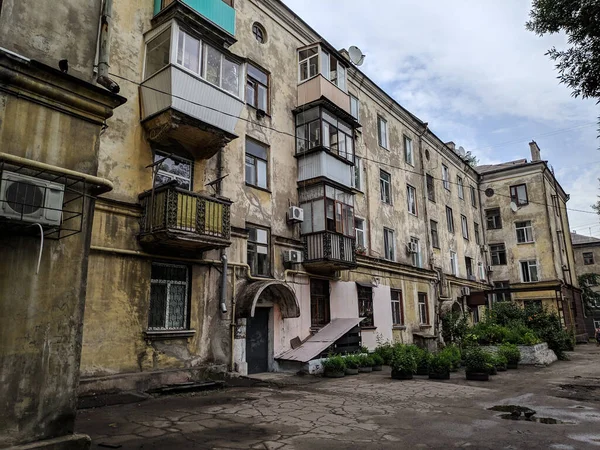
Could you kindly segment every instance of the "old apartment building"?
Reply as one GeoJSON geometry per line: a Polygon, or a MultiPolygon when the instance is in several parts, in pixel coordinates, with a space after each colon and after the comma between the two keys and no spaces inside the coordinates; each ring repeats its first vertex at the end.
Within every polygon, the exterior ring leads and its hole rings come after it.
{"type": "Polygon", "coordinates": [[[362,343],[371,349],[384,340],[436,344],[441,313],[462,309],[477,319],[486,302],[522,285],[514,300],[527,298],[527,291],[546,291],[530,300],[551,299],[559,310],[570,291],[557,287],[575,283],[561,266],[573,264],[568,233],[559,244],[558,231],[568,230],[564,193],[539,160],[500,175],[492,169],[474,169],[465,161],[463,149],[440,140],[427,125],[402,107],[351,63],[346,52],[336,50],[278,0],[144,1],[114,4],[111,71],[129,102],[117,110],[102,138],[98,173],[112,180],[114,189],[97,203],[91,247],[81,372],[81,392],[110,388],[140,388],[201,377],[206,371],[254,373],[278,369],[316,357],[339,337],[355,339],[359,330],[362,343]],[[536,243],[516,253],[514,216],[535,221],[536,243]],[[510,187],[519,176],[527,180],[532,205],[510,214],[510,187]],[[556,191],[562,214],[544,226],[533,200],[551,203],[556,191]],[[501,239],[498,230],[488,230],[488,209],[499,208],[507,226],[501,239]],[[520,279],[517,264],[539,259],[538,278],[520,279]],[[505,261],[493,264],[487,240],[506,245],[505,261]],[[318,344],[302,344],[325,325],[318,344]],[[565,247],[559,264],[548,249],[565,247]],[[497,194],[488,198],[484,193],[491,185],[497,194]]]}
{"type": "MultiPolygon", "coordinates": [[[[577,277],[588,274],[596,274],[600,275],[600,239],[589,236],[582,235],[572,232],[571,237],[573,247],[575,264],[575,269],[577,277]]],[[[596,305],[591,311],[586,311],[586,319],[585,319],[587,331],[590,337],[594,336],[596,328],[600,328],[600,305],[596,305]]],[[[591,289],[600,293],[600,286],[595,286],[591,289]]]]}

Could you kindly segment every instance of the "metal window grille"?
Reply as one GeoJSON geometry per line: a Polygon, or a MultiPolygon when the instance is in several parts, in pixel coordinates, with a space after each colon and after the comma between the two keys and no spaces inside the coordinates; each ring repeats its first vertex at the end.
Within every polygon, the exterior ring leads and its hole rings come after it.
{"type": "Polygon", "coordinates": [[[148,328],[151,330],[169,330],[186,329],[188,325],[187,317],[188,313],[189,283],[189,270],[187,266],[158,263],[153,263],[151,271],[151,281],[150,306],[148,328]]]}

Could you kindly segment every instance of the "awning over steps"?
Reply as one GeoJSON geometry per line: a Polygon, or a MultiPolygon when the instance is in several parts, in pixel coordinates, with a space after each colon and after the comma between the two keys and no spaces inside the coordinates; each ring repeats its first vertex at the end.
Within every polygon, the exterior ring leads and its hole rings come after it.
{"type": "Polygon", "coordinates": [[[364,318],[339,318],[333,320],[327,325],[297,348],[289,350],[275,358],[281,360],[307,362],[315,358],[360,323],[364,318]]]}

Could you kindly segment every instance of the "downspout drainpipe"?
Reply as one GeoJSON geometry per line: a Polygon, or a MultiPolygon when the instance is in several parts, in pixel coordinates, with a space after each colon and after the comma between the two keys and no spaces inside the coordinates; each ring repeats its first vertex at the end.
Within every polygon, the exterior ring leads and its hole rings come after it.
{"type": "Polygon", "coordinates": [[[230,352],[230,371],[233,372],[235,371],[234,345],[235,341],[236,319],[236,270],[234,267],[232,270],[232,306],[230,330],[231,337],[230,344],[231,345],[230,352]]]}
{"type": "Polygon", "coordinates": [[[120,89],[119,85],[108,77],[109,71],[110,47],[110,42],[112,23],[112,0],[104,0],[102,11],[100,33],[98,65],[98,76],[96,82],[115,94],[119,93],[120,89]]]}
{"type": "MultiPolygon", "coordinates": [[[[227,250],[223,248],[221,251],[222,273],[221,276],[221,286],[220,309],[223,314],[227,313],[227,306],[226,302],[227,298],[227,277],[228,261],[226,251],[227,250]]],[[[222,179],[221,181],[222,173],[223,150],[222,146],[219,150],[217,157],[217,177],[220,181],[218,183],[217,189],[217,193],[220,197],[222,194],[222,179]]],[[[233,340],[232,342],[232,348],[233,346],[233,340]]]]}

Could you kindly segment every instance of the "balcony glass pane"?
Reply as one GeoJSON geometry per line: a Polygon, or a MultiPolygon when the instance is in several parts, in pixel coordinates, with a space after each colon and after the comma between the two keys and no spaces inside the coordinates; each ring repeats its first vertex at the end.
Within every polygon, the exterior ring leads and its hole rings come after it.
{"type": "Polygon", "coordinates": [[[147,44],[145,70],[145,78],[148,78],[170,63],[170,43],[171,29],[169,28],[147,44]]]}
{"type": "Polygon", "coordinates": [[[321,231],[325,231],[325,215],[324,200],[318,200],[313,202],[313,232],[321,231]]]}
{"type": "Polygon", "coordinates": [[[239,96],[239,90],[240,68],[238,64],[231,61],[223,57],[223,66],[222,70],[223,82],[222,88],[236,96],[239,96]]]}
{"type": "Polygon", "coordinates": [[[205,77],[207,81],[215,85],[220,86],[221,74],[221,53],[215,49],[209,46],[206,46],[206,75],[205,77]]]}
{"type": "Polygon", "coordinates": [[[310,233],[313,231],[312,222],[312,203],[308,203],[300,204],[304,211],[304,220],[301,225],[301,233],[304,234],[310,233]]]}

